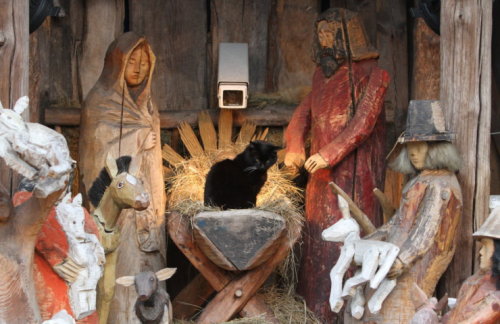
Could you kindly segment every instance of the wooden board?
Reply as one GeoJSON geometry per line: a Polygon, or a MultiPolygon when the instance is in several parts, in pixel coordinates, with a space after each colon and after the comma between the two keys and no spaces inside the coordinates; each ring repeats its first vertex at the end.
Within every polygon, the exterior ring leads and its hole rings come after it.
{"type": "Polygon", "coordinates": [[[217,107],[216,99],[218,56],[218,48],[220,42],[233,42],[248,43],[249,53],[249,91],[250,95],[255,92],[262,92],[265,86],[267,54],[267,45],[268,41],[267,36],[267,27],[272,1],[263,0],[243,1],[210,0],[210,29],[211,35],[210,54],[210,70],[209,89],[210,107],[217,107]]]}
{"type": "MultiPolygon", "coordinates": [[[[263,109],[256,109],[250,108],[243,110],[233,111],[233,122],[234,126],[242,126],[246,121],[250,121],[259,126],[283,126],[288,124],[295,108],[294,106],[284,105],[270,105],[263,109]]],[[[44,119],[46,125],[78,126],[80,122],[80,108],[54,108],[44,109],[44,119]]],[[[198,117],[199,110],[187,110],[183,111],[166,111],[160,112],[160,125],[162,129],[168,129],[177,128],[181,122],[186,122],[192,126],[196,126],[198,121],[198,117]]],[[[218,124],[219,110],[213,109],[208,111],[215,124],[218,124]]]]}
{"type": "Polygon", "coordinates": [[[311,47],[313,38],[314,26],[314,22],[320,11],[319,2],[315,0],[297,1],[293,1],[277,0],[272,10],[269,27],[269,54],[267,65],[268,74],[266,87],[267,91],[277,92],[282,96],[287,99],[298,103],[310,90],[315,64],[312,60],[311,53],[311,47]]]}
{"type": "Polygon", "coordinates": [[[79,72],[82,98],[85,98],[87,94],[94,85],[101,74],[104,63],[104,57],[109,46],[114,39],[123,33],[125,10],[125,1],[121,0],[109,0],[105,1],[99,0],[85,0],[85,9],[84,32],[81,47],[81,53],[79,63],[79,72]]]}
{"type": "Polygon", "coordinates": [[[206,60],[207,51],[206,47],[207,41],[207,1],[201,0],[174,0],[170,1],[156,0],[145,1],[139,0],[129,0],[130,30],[145,36],[152,46],[157,58],[153,84],[153,92],[154,100],[160,110],[183,110],[204,109],[207,104],[206,60]]]}
{"type": "MultiPolygon", "coordinates": [[[[29,69],[28,62],[29,56],[28,9],[28,2],[24,1],[5,0],[0,2],[0,35],[3,45],[0,46],[0,69],[1,73],[0,82],[0,100],[4,107],[12,107],[16,100],[22,96],[27,95],[29,91],[28,87],[29,69]]],[[[1,160],[0,162],[0,184],[4,185],[10,193],[17,187],[17,180],[11,176],[11,172],[1,160]]],[[[27,119],[29,115],[29,107],[23,115],[27,119]]]]}
{"type": "Polygon", "coordinates": [[[228,270],[249,270],[261,264],[268,257],[275,252],[276,243],[281,243],[280,238],[285,229],[285,222],[283,218],[277,214],[260,210],[250,209],[245,209],[241,210],[232,210],[212,212],[201,212],[194,217],[194,224],[196,241],[200,247],[210,259],[220,266],[228,270]],[[217,256],[209,257],[217,252],[217,256]],[[216,262],[221,258],[221,262],[216,262]]]}
{"type": "Polygon", "coordinates": [[[470,0],[459,1],[443,0],[441,4],[441,88],[440,92],[441,102],[450,130],[457,134],[456,144],[463,161],[459,176],[463,194],[463,212],[458,243],[455,251],[470,251],[454,259],[446,274],[447,292],[452,296],[456,295],[459,286],[473,271],[473,247],[472,232],[480,226],[488,214],[488,208],[490,177],[489,157],[490,143],[491,93],[491,34],[492,2],[487,0],[474,1],[470,0]]]}

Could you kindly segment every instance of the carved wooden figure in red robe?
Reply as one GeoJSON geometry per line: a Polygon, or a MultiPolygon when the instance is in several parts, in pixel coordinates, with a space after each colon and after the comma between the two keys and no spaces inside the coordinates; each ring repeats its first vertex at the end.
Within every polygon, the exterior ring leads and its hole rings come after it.
{"type": "Polygon", "coordinates": [[[377,223],[377,207],[371,191],[382,182],[384,165],[384,132],[382,108],[389,79],[388,73],[377,66],[378,53],[369,43],[359,17],[356,13],[343,9],[330,9],[320,15],[316,22],[316,62],[318,66],[313,77],[312,90],[295,111],[285,134],[286,148],[285,165],[292,167],[304,166],[310,174],[306,192],[306,215],[307,221],[303,238],[303,255],[300,268],[298,292],[304,297],[308,305],[322,320],[331,322],[334,317],[327,302],[330,290],[329,271],[335,263],[339,254],[339,248],[321,240],[321,231],[334,223],[341,218],[336,195],[328,190],[328,182],[334,181],[346,192],[351,193],[358,206],[377,223]],[[306,140],[309,134],[311,138],[310,157],[306,160],[306,140]]]}
{"type": "MultiPolygon", "coordinates": [[[[439,280],[451,261],[454,255],[462,208],[462,196],[460,187],[455,174],[460,164],[460,159],[456,150],[451,141],[451,134],[446,131],[444,118],[438,101],[411,101],[408,110],[407,128],[399,139],[393,154],[398,154],[391,164],[391,169],[414,176],[404,187],[400,206],[390,221],[364,238],[387,241],[399,247],[400,251],[388,275],[389,278],[397,278],[397,285],[384,302],[379,314],[366,313],[360,322],[382,324],[409,323],[416,311],[411,297],[415,292],[413,287],[416,283],[427,296],[431,296],[439,280]]],[[[344,319],[344,323],[359,323],[346,313],[344,319]]]]}
{"type": "MultiPolygon", "coordinates": [[[[98,319],[96,309],[96,290],[97,282],[102,274],[102,266],[104,262],[104,251],[97,238],[98,230],[91,216],[81,205],[81,195],[77,195],[72,203],[68,194],[58,205],[52,209],[37,238],[34,261],[34,272],[36,295],[42,318],[48,320],[61,310],[65,310],[76,319],[78,324],[98,324],[98,319]],[[71,231],[68,227],[69,221],[75,227],[82,225],[81,231],[71,231]]],[[[21,191],[16,193],[13,199],[14,206],[18,206],[30,198],[32,194],[26,191],[21,191]]]]}
{"type": "Polygon", "coordinates": [[[494,324],[500,322],[500,208],[496,208],[490,215],[481,227],[472,235],[481,241],[480,260],[479,271],[465,281],[461,287],[457,297],[457,302],[454,308],[447,314],[443,318],[443,323],[448,324],[455,324],[459,323],[468,324],[494,324]]]}

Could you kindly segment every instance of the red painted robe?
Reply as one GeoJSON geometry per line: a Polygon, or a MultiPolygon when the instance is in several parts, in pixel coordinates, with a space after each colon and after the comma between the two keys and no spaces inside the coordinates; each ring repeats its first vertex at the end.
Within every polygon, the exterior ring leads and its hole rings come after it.
{"type": "Polygon", "coordinates": [[[443,323],[448,324],[455,324],[459,323],[468,324],[495,324],[500,322],[500,292],[496,288],[496,280],[492,278],[491,271],[484,273],[477,273],[467,279],[462,285],[458,294],[456,307],[451,310],[443,319],[443,323]]]}
{"type": "Polygon", "coordinates": [[[390,77],[387,72],[377,67],[376,60],[370,59],[352,63],[352,74],[355,108],[351,108],[352,96],[348,65],[343,63],[331,78],[324,77],[322,70],[318,66],[313,77],[312,91],[296,109],[285,134],[287,152],[304,153],[306,139],[309,133],[311,137],[310,157],[318,152],[331,166],[320,170],[309,176],[306,192],[306,217],[307,221],[303,238],[303,251],[299,279],[298,291],[305,299],[309,307],[325,322],[332,322],[334,315],[329,308],[328,301],[330,290],[329,273],[339,256],[339,248],[334,243],[321,241],[321,231],[332,225],[341,217],[336,196],[329,190],[328,182],[333,181],[349,194],[363,211],[377,224],[378,220],[378,210],[372,190],[381,184],[383,176],[385,154],[383,149],[385,144],[384,119],[382,111],[384,97],[390,77]]]}
{"type": "MultiPolygon", "coordinates": [[[[69,288],[66,282],[53,270],[53,266],[61,263],[68,257],[69,245],[64,230],[57,220],[55,207],[53,207],[48,216],[38,235],[35,248],[34,263],[34,276],[37,299],[41,314],[43,320],[47,320],[60,311],[64,309],[74,318],[69,299],[69,288]]],[[[98,230],[94,222],[89,213],[85,209],[85,231],[90,234],[93,234],[99,237],[98,230]]],[[[18,192],[14,195],[13,202],[14,206],[18,206],[30,198],[33,193],[27,192],[18,192]]],[[[79,324],[98,324],[98,318],[97,311],[90,315],[75,322],[79,324]]]]}

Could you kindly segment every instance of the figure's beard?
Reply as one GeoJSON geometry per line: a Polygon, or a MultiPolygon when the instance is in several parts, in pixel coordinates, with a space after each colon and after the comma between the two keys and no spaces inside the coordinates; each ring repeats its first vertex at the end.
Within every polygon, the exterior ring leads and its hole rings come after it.
{"type": "Polygon", "coordinates": [[[345,56],[342,50],[339,50],[335,48],[322,48],[319,53],[320,59],[320,65],[322,69],[324,76],[327,78],[331,77],[342,63],[345,61],[345,56]]]}

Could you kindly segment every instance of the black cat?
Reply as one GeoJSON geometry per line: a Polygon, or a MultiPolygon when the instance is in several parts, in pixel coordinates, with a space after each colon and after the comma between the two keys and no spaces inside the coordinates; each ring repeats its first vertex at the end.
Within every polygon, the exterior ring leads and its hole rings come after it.
{"type": "Polygon", "coordinates": [[[243,152],[236,156],[233,160],[227,159],[214,164],[207,175],[204,194],[204,203],[208,206],[217,206],[223,209],[242,209],[255,207],[257,195],[267,179],[267,171],[277,160],[277,151],[280,147],[261,141],[252,141],[243,152]]]}

